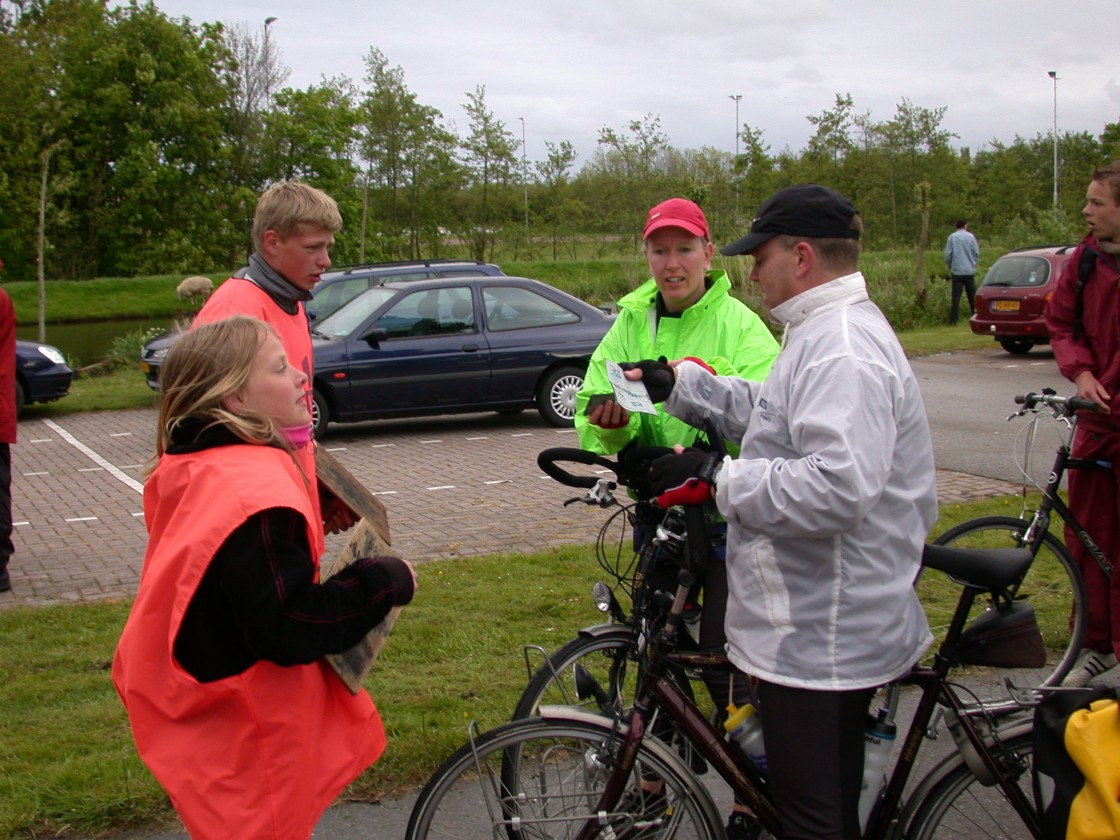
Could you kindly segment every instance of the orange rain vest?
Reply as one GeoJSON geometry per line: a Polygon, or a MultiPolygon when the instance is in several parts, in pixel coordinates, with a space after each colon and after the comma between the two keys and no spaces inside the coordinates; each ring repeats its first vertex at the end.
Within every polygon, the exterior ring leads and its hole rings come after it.
{"type": "Polygon", "coordinates": [[[310,665],[283,667],[261,660],[239,675],[208,683],[199,683],[173,660],[173,645],[187,608],[213,556],[232,532],[252,514],[274,507],[292,508],[314,522],[304,482],[290,456],[275,447],[248,444],[224,446],[189,454],[163,456],[144,488],[144,511],[149,540],[137,596],[116,651],[112,672],[114,684],[127,710],[139,754],[169,795],[192,838],[307,840],[324,809],[363,770],[379,757],[387,743],[380,717],[368,693],[351,694],[322,659],[310,665]]]}
{"type": "MultiPolygon", "coordinates": [[[[309,390],[313,379],[313,353],[307,317],[301,303],[295,315],[289,315],[262,289],[248,278],[230,278],[219,286],[195,316],[192,327],[215,322],[236,315],[244,315],[254,317],[267,323],[275,330],[287,355],[289,364],[307,374],[309,390]]],[[[314,510],[313,522],[322,523],[314,456],[314,444],[310,443],[303,449],[297,450],[296,455],[305,474],[309,477],[312,490],[310,494],[314,510]]],[[[325,550],[323,528],[319,527],[312,539],[312,552],[317,559],[322,557],[325,550]]],[[[312,407],[310,390],[307,391],[307,405],[310,417],[312,407]]]]}

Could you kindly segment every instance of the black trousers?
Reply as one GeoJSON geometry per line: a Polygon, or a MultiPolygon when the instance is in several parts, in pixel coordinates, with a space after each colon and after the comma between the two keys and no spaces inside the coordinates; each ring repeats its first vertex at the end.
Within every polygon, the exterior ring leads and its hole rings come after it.
{"type": "Polygon", "coordinates": [[[858,805],[863,774],[865,721],[874,689],[847,691],[820,691],[786,687],[760,680],[757,686],[771,791],[788,840],[860,840],[858,805]]]}
{"type": "Polygon", "coordinates": [[[14,548],[12,540],[13,524],[11,486],[11,456],[10,443],[0,443],[0,572],[6,571],[9,559],[14,552],[14,548]]]}
{"type": "Polygon", "coordinates": [[[966,292],[970,315],[974,313],[975,284],[974,279],[975,275],[951,275],[951,305],[949,319],[950,325],[955,325],[958,321],[962,291],[966,292]]]}

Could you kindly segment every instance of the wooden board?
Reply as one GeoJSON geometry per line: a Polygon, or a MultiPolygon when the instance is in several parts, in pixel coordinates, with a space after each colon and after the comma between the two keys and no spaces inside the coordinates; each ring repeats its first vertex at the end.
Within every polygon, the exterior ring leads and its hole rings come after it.
{"type": "MultiPolygon", "coordinates": [[[[384,506],[334,457],[319,447],[316,451],[316,468],[318,481],[361,518],[353,530],[347,544],[333,561],[322,564],[321,579],[326,579],[348,565],[361,558],[391,553],[388,518],[384,506]]],[[[346,652],[327,656],[327,661],[354,695],[361,690],[365,679],[397,620],[401,607],[394,607],[389,613],[362,641],[346,652]]]]}

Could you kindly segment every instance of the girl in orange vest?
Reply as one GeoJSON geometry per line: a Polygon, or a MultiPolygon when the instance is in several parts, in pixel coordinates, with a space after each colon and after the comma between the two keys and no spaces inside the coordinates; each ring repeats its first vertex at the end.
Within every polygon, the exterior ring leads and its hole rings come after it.
{"type": "Polygon", "coordinates": [[[349,649],[384,618],[392,607],[410,602],[417,584],[411,564],[394,557],[365,558],[320,583],[314,536],[315,518],[304,475],[292,453],[310,438],[305,373],[290,366],[275,331],[257,319],[237,316],[193,330],[173,346],[163,368],[156,465],[144,487],[144,514],[149,537],[138,593],[113,660],[113,681],[126,708],[140,756],[167,791],[191,838],[218,838],[306,840],[327,805],[385,749],[385,733],[373,702],[365,691],[352,695],[321,657],[349,649]]]}

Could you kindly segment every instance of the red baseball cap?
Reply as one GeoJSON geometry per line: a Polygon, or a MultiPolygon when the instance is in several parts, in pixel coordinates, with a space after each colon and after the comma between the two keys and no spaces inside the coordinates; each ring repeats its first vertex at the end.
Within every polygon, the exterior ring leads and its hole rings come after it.
{"type": "Polygon", "coordinates": [[[663,227],[678,227],[706,240],[710,238],[708,226],[703,212],[699,206],[690,200],[679,198],[672,198],[656,205],[648,212],[642,239],[648,238],[651,233],[663,227]]]}

